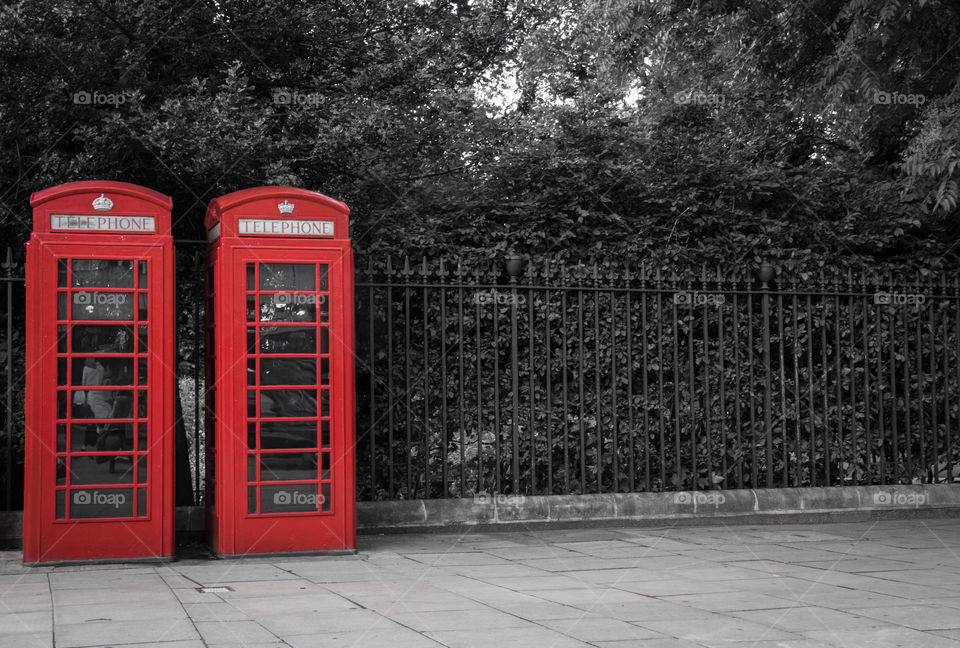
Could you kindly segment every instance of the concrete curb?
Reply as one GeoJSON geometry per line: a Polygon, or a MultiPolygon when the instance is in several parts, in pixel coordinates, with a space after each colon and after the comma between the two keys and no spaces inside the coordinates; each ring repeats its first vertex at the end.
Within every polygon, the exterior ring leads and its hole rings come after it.
{"type": "Polygon", "coordinates": [[[852,521],[865,519],[960,516],[960,487],[952,485],[897,485],[775,489],[758,489],[588,495],[531,496],[487,495],[464,499],[363,502],[358,504],[358,528],[363,532],[423,531],[472,526],[491,528],[510,526],[561,526],[621,523],[633,525],[748,523],[777,523],[847,519],[852,521]]]}
{"type": "MultiPolygon", "coordinates": [[[[472,528],[480,530],[548,527],[629,525],[634,526],[677,526],[723,524],[774,524],[949,517],[960,517],[960,485],[938,484],[932,485],[858,486],[810,488],[722,490],[713,491],[539,496],[483,495],[472,498],[360,502],[357,506],[359,533],[427,532],[472,528]]],[[[177,509],[176,526],[179,541],[197,541],[204,535],[205,515],[202,507],[181,507],[177,509]]],[[[22,512],[0,512],[0,547],[21,547],[22,512]]]]}

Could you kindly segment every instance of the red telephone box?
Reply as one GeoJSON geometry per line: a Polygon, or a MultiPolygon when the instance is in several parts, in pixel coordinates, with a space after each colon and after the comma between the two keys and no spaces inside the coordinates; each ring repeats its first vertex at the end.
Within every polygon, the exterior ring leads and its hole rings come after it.
{"type": "Polygon", "coordinates": [[[222,556],[284,552],[353,552],[356,546],[354,436],[353,297],[353,261],[348,232],[348,206],[318,193],[295,188],[259,187],[220,196],[209,203],[206,218],[209,244],[206,271],[207,303],[207,451],[206,474],[207,528],[212,549],[222,556]]]}
{"type": "Polygon", "coordinates": [[[171,558],[174,551],[174,390],[175,386],[174,325],[174,254],[170,226],[171,198],[150,189],[122,182],[83,181],[55,186],[32,194],[33,232],[27,245],[26,288],[26,409],[24,535],[24,563],[171,558]]]}

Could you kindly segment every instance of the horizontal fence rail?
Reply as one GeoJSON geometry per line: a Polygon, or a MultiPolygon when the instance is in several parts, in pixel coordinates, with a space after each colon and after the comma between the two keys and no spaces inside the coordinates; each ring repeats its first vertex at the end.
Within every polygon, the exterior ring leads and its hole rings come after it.
{"type": "Polygon", "coordinates": [[[361,268],[357,281],[358,486],[361,499],[440,498],[495,493],[523,495],[942,482],[958,477],[956,436],[960,433],[960,287],[956,281],[878,277],[814,277],[762,282],[753,275],[714,272],[685,276],[598,265],[513,267],[513,277],[497,266],[465,268],[464,264],[407,260],[361,268]]]}
{"type": "MultiPolygon", "coordinates": [[[[960,284],[931,277],[789,277],[761,282],[754,273],[678,275],[614,265],[559,265],[512,262],[480,265],[453,261],[403,260],[358,265],[356,292],[357,475],[360,500],[463,497],[495,493],[527,495],[842,485],[954,482],[960,475],[957,438],[960,430],[960,284]]],[[[182,416],[178,430],[190,467],[178,472],[178,487],[190,486],[177,500],[202,502],[204,420],[195,410],[203,400],[203,289],[199,274],[205,241],[178,241],[178,384],[182,416]]],[[[5,406],[0,506],[16,510],[22,505],[24,292],[22,259],[8,250],[3,263],[2,373],[5,406]]]]}

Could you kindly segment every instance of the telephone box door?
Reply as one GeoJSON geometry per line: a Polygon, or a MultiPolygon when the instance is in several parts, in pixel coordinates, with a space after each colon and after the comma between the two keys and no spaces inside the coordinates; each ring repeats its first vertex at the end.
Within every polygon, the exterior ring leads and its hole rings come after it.
{"type": "Polygon", "coordinates": [[[304,250],[236,250],[233,295],[243,295],[232,314],[235,340],[245,341],[236,354],[244,383],[235,387],[247,397],[236,400],[236,416],[246,434],[235,461],[235,496],[245,510],[236,517],[235,553],[261,553],[265,551],[294,550],[316,543],[318,537],[333,537],[330,549],[343,547],[348,511],[352,518],[352,498],[346,498],[344,473],[350,471],[345,450],[343,380],[345,364],[338,342],[343,339],[341,309],[353,306],[342,302],[343,270],[339,253],[304,250]]]}

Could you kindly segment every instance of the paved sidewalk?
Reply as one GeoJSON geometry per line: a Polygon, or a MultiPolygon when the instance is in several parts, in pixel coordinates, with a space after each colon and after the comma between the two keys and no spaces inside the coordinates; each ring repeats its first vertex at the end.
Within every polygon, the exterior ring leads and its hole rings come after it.
{"type": "Polygon", "coordinates": [[[4,648],[106,646],[185,648],[215,645],[306,648],[336,646],[407,648],[449,646],[557,648],[639,646],[651,648],[709,646],[805,648],[814,646],[960,648],[960,520],[917,520],[815,525],[590,529],[491,533],[361,536],[361,554],[351,557],[298,557],[219,561],[187,559],[161,566],[115,566],[23,569],[18,552],[3,553],[0,565],[0,645],[4,648]],[[201,592],[203,586],[223,591],[201,592]]]}

